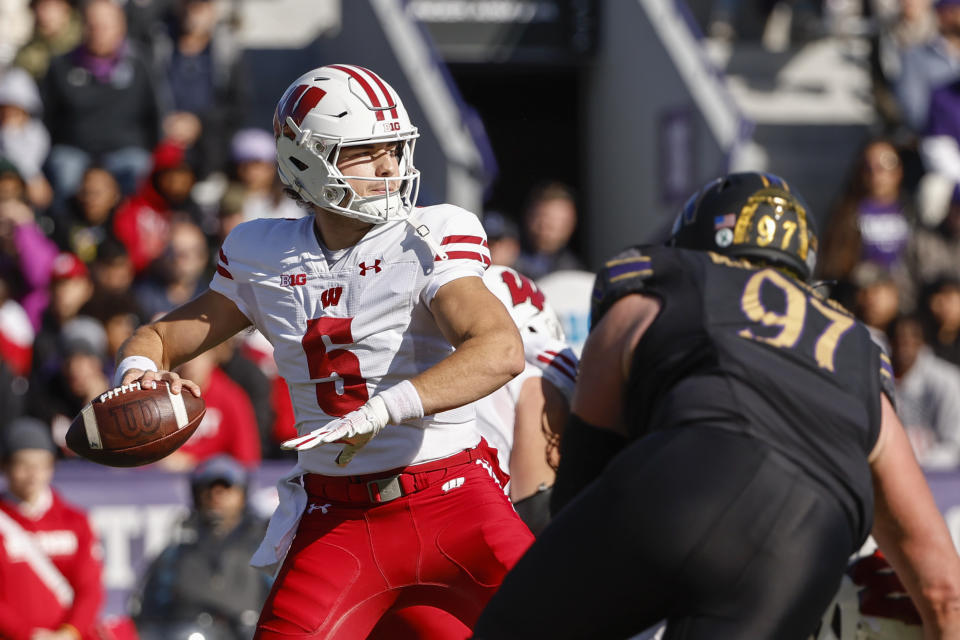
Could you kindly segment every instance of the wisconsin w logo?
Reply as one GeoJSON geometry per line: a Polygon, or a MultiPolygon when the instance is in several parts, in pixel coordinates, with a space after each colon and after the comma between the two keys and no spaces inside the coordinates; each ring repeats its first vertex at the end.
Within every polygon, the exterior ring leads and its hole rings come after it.
{"type": "Polygon", "coordinates": [[[342,292],[342,287],[335,287],[325,290],[321,294],[321,299],[322,307],[325,308],[338,305],[342,292]]]}
{"type": "Polygon", "coordinates": [[[281,99],[276,110],[273,123],[275,136],[280,137],[288,117],[292,118],[299,128],[304,119],[311,109],[313,109],[326,94],[324,90],[306,85],[297,85],[288,91],[281,99]]]}
{"type": "Polygon", "coordinates": [[[537,309],[542,311],[544,307],[545,296],[530,279],[525,276],[504,270],[500,276],[510,292],[513,305],[516,306],[524,302],[528,301],[537,309]]]}

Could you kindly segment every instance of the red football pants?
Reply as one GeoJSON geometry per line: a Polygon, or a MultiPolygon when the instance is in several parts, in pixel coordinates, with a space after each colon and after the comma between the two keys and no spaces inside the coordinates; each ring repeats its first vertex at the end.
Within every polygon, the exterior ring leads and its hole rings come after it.
{"type": "Polygon", "coordinates": [[[376,504],[339,501],[313,494],[288,554],[262,612],[255,640],[327,639],[350,640],[370,637],[440,639],[469,637],[470,629],[506,574],[534,540],[491,474],[497,468],[496,457],[487,451],[481,459],[419,475],[430,477],[426,487],[387,503],[376,504]]]}

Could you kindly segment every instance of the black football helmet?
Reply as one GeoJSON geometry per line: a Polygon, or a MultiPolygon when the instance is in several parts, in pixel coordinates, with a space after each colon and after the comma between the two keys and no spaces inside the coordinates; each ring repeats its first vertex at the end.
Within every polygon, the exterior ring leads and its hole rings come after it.
{"type": "Polygon", "coordinates": [[[772,174],[755,172],[732,173],[711,181],[689,198],[675,221],[668,246],[713,252],[734,257],[752,258],[770,264],[786,268],[802,280],[810,281],[815,267],[818,244],[815,223],[803,198],[789,187],[785,180],[772,174]]]}

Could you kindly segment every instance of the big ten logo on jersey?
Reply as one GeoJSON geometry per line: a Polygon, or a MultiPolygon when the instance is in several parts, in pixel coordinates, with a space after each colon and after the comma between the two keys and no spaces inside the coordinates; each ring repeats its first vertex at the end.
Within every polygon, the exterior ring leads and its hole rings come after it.
{"type": "Polygon", "coordinates": [[[343,287],[333,287],[323,291],[321,294],[321,299],[322,307],[325,308],[338,305],[343,291],[343,287]]]}
{"type": "Polygon", "coordinates": [[[527,301],[540,311],[542,311],[544,307],[545,296],[533,282],[533,281],[521,274],[510,271],[503,271],[501,277],[508,289],[514,306],[517,306],[527,301]]]}
{"type": "Polygon", "coordinates": [[[301,273],[297,274],[282,274],[280,277],[280,282],[281,286],[296,286],[305,285],[307,281],[307,277],[305,273],[301,273]]]}

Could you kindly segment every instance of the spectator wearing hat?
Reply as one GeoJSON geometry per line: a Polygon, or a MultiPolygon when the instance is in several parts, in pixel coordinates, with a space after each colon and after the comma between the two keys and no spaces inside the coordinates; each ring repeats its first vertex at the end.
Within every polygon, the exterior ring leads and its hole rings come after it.
{"type": "Polygon", "coordinates": [[[41,170],[50,149],[50,136],[41,119],[42,106],[35,82],[25,70],[14,67],[0,73],[0,154],[8,158],[17,168],[26,183],[28,199],[32,205],[41,209],[46,208],[51,202],[52,190],[41,170]]]}
{"type": "Polygon", "coordinates": [[[272,134],[262,129],[249,128],[237,131],[231,142],[231,158],[233,166],[233,178],[221,202],[221,208],[239,210],[241,215],[238,221],[246,221],[259,218],[298,218],[308,213],[292,200],[284,196],[277,172],[275,139],[272,134]]]}
{"type": "Polygon", "coordinates": [[[103,600],[99,544],[85,514],[63,500],[50,486],[54,471],[55,448],[46,425],[33,418],[20,418],[9,425],[2,437],[2,469],[8,486],[0,498],[0,637],[16,640],[92,640],[96,639],[95,621],[103,600]]]}
{"type": "Polygon", "coordinates": [[[135,194],[121,203],[116,212],[113,223],[113,235],[124,244],[130,256],[135,274],[140,277],[153,261],[162,256],[169,243],[171,223],[176,214],[182,214],[197,223],[202,219],[199,208],[189,195],[196,180],[195,172],[187,160],[184,148],[176,142],[166,141],[157,146],[153,153],[153,169],[149,177],[135,194]]]}
{"type": "Polygon", "coordinates": [[[0,68],[7,66],[12,60],[18,49],[30,38],[32,29],[32,19],[26,0],[0,0],[0,68]]]}
{"type": "Polygon", "coordinates": [[[900,73],[895,82],[894,91],[901,109],[904,122],[914,133],[923,133],[927,124],[931,97],[935,88],[951,83],[960,77],[960,0],[939,0],[935,5],[939,33],[933,40],[910,48],[904,53],[900,73]]]}
{"type": "Polygon", "coordinates": [[[27,399],[27,413],[39,417],[49,425],[55,441],[60,447],[65,447],[65,436],[71,422],[87,403],[113,386],[106,374],[107,336],[102,324],[92,317],[79,315],[65,323],[58,337],[56,359],[50,361],[32,377],[27,399]],[[58,365],[56,369],[50,370],[54,363],[58,365]]]}
{"type": "Polygon", "coordinates": [[[52,58],[69,52],[80,43],[82,36],[82,27],[80,17],[69,0],[31,0],[30,5],[34,19],[33,33],[30,39],[17,53],[14,59],[14,65],[25,69],[38,82],[46,73],[52,58]]]}
{"type": "Polygon", "coordinates": [[[518,259],[521,250],[519,229],[516,223],[498,211],[489,211],[484,213],[482,223],[487,235],[488,247],[490,251],[492,264],[513,267],[518,259]]]}
{"type": "Polygon", "coordinates": [[[116,176],[124,193],[132,193],[138,183],[150,170],[150,150],[158,143],[161,119],[157,83],[148,64],[127,41],[125,16],[122,7],[111,0],[88,0],[82,7],[84,34],[82,43],[69,53],[53,59],[41,83],[41,94],[44,105],[44,118],[53,142],[46,168],[55,193],[54,206],[57,212],[65,200],[73,195],[87,166],[92,163],[99,163],[116,176]]]}
{"type": "Polygon", "coordinates": [[[10,297],[22,305],[35,329],[40,327],[42,314],[49,301],[49,288],[54,261],[58,252],[55,244],[47,238],[37,223],[34,212],[24,201],[25,185],[15,165],[0,156],[0,271],[10,288],[10,297]]]}
{"type": "Polygon", "coordinates": [[[207,637],[226,638],[252,638],[256,620],[270,588],[270,578],[249,566],[249,560],[265,531],[266,522],[249,510],[247,496],[249,481],[247,470],[230,455],[219,455],[200,464],[189,477],[194,508],[172,537],[176,542],[162,551],[149,567],[130,605],[142,640],[166,640],[187,635],[183,631],[206,621],[207,637]]]}
{"type": "Polygon", "coordinates": [[[94,291],[87,266],[74,255],[65,252],[58,255],[53,264],[50,288],[50,303],[43,315],[42,323],[35,340],[33,354],[34,372],[43,378],[49,378],[51,374],[60,368],[60,335],[63,328],[68,322],[79,314],[81,310],[91,299],[94,291]]]}

